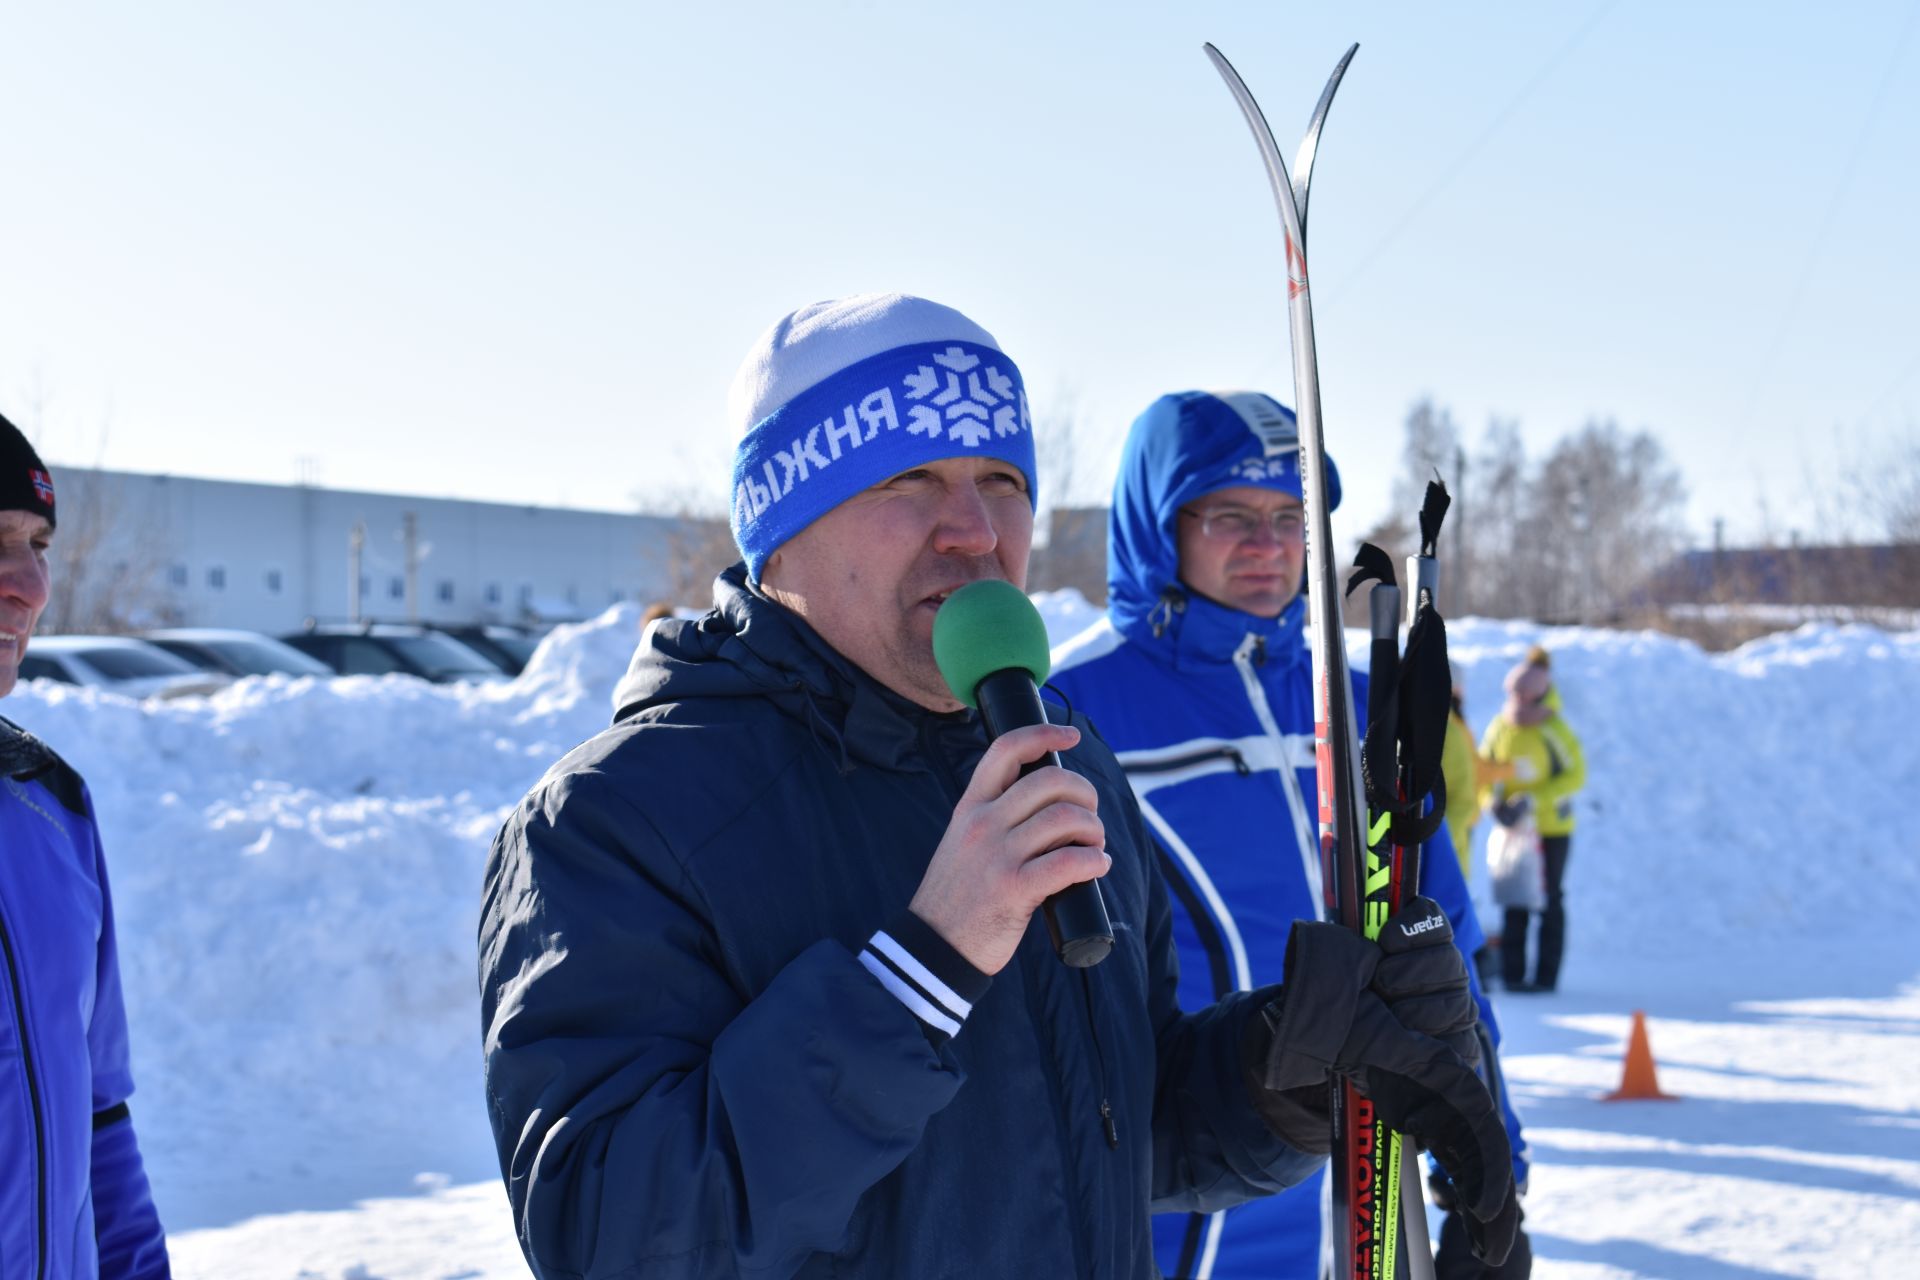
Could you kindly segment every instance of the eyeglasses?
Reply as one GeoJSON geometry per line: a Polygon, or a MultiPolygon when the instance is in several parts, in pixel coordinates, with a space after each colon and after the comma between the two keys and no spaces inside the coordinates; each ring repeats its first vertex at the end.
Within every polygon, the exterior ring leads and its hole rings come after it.
{"type": "Polygon", "coordinates": [[[1181,513],[1200,520],[1203,535],[1210,539],[1237,542],[1250,539],[1263,524],[1270,528],[1276,540],[1284,542],[1303,538],[1305,525],[1303,511],[1283,507],[1264,516],[1246,509],[1228,507],[1205,512],[1185,511],[1181,513]]]}

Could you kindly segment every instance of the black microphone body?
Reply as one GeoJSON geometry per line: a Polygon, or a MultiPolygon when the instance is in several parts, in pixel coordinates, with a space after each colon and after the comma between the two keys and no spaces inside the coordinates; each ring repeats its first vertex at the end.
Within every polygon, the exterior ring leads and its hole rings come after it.
{"type": "MultiPolygon", "coordinates": [[[[1098,881],[1084,881],[1070,886],[1044,900],[1043,913],[1058,956],[1069,967],[1084,968],[1097,964],[1107,956],[1113,946],[1113,930],[1098,881]]],[[[976,702],[990,741],[1018,728],[1049,723],[1032,675],[1024,668],[1014,667],[994,672],[980,680],[975,690],[976,702]]],[[[1045,757],[1022,767],[1020,777],[1046,765],[1062,765],[1058,752],[1049,752],[1045,757]]]]}

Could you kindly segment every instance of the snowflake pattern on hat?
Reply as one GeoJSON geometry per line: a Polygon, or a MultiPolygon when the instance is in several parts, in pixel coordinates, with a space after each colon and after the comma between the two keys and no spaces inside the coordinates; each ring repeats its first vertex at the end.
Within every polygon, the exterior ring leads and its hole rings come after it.
{"type": "Polygon", "coordinates": [[[908,431],[934,438],[945,429],[947,437],[970,447],[978,447],[992,436],[1014,435],[1030,427],[1024,394],[997,366],[985,364],[981,358],[955,346],[933,356],[934,367],[922,364],[904,378],[909,401],[921,401],[908,408],[908,431]]]}
{"type": "Polygon", "coordinates": [[[1297,465],[1297,455],[1283,455],[1274,456],[1254,455],[1242,459],[1231,468],[1233,475],[1249,483],[1262,483],[1272,480],[1285,480],[1295,474],[1297,465]]]}
{"type": "Polygon", "coordinates": [[[996,457],[1018,469],[1026,479],[1029,505],[1035,502],[1032,426],[1020,371],[1013,361],[994,348],[969,341],[938,341],[890,349],[839,371],[790,399],[746,432],[735,452],[731,525],[754,577],[774,548],[854,493],[930,461],[972,454],[996,457]]]}

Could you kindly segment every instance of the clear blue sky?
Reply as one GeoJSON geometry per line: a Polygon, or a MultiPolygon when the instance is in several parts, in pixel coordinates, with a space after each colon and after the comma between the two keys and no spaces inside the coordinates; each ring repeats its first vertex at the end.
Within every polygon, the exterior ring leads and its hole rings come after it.
{"type": "Polygon", "coordinates": [[[1199,45],[1210,38],[1237,62],[1290,152],[1329,69],[1348,41],[1362,43],[1322,142],[1309,226],[1329,442],[1347,480],[1346,532],[1384,513],[1407,407],[1432,394],[1477,436],[1490,413],[1518,419],[1534,451],[1596,414],[1657,432],[1690,483],[1694,529],[1807,526],[1806,478],[1919,422],[1920,34],[1916,0],[1853,3],[1285,4],[872,5],[115,2],[0,7],[0,403],[57,462],[282,482],[310,463],[325,485],[624,509],[638,493],[722,500],[729,449],[723,392],[742,351],[772,319],[806,301],[877,288],[923,293],[967,310],[1018,359],[1042,414],[1072,405],[1085,438],[1074,487],[1099,497],[1126,423],[1159,392],[1193,386],[1268,388],[1291,400],[1279,229],[1250,138],[1199,45]]]}

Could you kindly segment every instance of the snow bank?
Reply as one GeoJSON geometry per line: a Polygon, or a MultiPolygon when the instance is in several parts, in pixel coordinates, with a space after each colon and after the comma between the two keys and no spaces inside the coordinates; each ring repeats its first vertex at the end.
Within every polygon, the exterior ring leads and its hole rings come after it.
{"type": "Polygon", "coordinates": [[[1499,710],[1503,673],[1536,641],[1549,648],[1568,720],[1583,741],[1590,781],[1579,801],[1568,890],[1580,903],[1571,950],[1596,953],[1699,955],[1702,947],[1762,947],[1894,924],[1897,906],[1920,890],[1920,863],[1888,828],[1894,804],[1920,784],[1920,740],[1912,721],[1920,706],[1920,635],[1813,623],[1718,656],[1664,635],[1470,621],[1450,627],[1450,653],[1466,669],[1468,719],[1477,731],[1499,710]]]}
{"type": "Polygon", "coordinates": [[[52,743],[90,780],[108,851],[136,1055],[135,1113],[169,1227],[173,1231],[281,1209],[339,1207],[367,1194],[406,1193],[424,1168],[471,1180],[497,1174],[480,1095],[475,938],[483,857],[506,812],[553,762],[608,722],[612,690],[632,651],[640,611],[629,605],[550,635],[514,683],[436,687],[405,676],[244,680],[211,697],[140,704],[109,693],[37,682],[6,700],[6,713],[52,743]]]}

